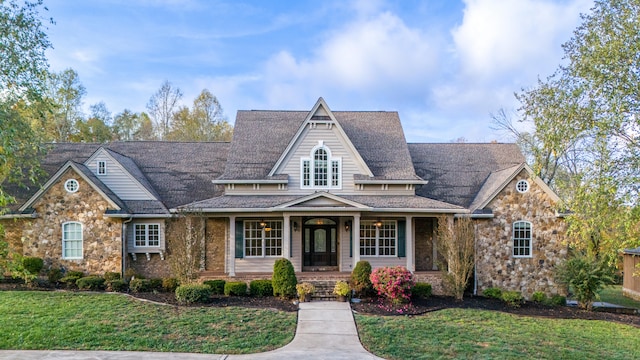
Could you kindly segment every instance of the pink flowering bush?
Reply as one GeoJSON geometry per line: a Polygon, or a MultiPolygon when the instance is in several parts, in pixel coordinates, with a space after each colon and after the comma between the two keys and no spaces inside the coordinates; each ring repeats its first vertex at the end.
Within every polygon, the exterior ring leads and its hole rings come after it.
{"type": "Polygon", "coordinates": [[[403,266],[398,266],[394,267],[385,267],[379,268],[372,272],[370,278],[374,289],[377,291],[378,295],[383,296],[392,302],[392,304],[396,305],[409,302],[411,298],[411,290],[415,283],[412,273],[403,266]]]}

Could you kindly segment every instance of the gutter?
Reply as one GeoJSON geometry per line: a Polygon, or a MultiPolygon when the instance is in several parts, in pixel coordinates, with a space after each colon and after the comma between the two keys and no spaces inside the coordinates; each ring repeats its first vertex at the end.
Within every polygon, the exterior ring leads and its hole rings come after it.
{"type": "Polygon", "coordinates": [[[38,217],[36,213],[31,213],[29,214],[10,214],[0,215],[0,220],[9,219],[28,218],[36,218],[38,217]]]}
{"type": "Polygon", "coordinates": [[[121,275],[122,279],[124,279],[126,264],[126,260],[125,262],[126,256],[126,237],[127,223],[131,222],[134,218],[130,217],[128,219],[122,222],[122,227],[121,240],[122,244],[121,269],[121,275]]]}
{"type": "Polygon", "coordinates": [[[171,214],[105,214],[102,216],[110,218],[123,218],[121,219],[127,218],[131,219],[136,218],[136,219],[141,218],[141,219],[150,218],[170,218],[174,216],[171,214]]]}
{"type": "MultiPolygon", "coordinates": [[[[212,213],[244,213],[267,212],[289,212],[293,213],[298,212],[315,212],[319,213],[328,212],[347,212],[351,213],[356,212],[368,212],[372,213],[391,212],[413,213],[430,214],[440,214],[444,213],[451,214],[459,214],[467,210],[461,209],[427,209],[387,208],[364,208],[342,207],[325,208],[313,207],[291,207],[289,208],[204,208],[192,209],[193,212],[212,213]]],[[[172,212],[177,212],[176,210],[172,210],[172,212]]]]}

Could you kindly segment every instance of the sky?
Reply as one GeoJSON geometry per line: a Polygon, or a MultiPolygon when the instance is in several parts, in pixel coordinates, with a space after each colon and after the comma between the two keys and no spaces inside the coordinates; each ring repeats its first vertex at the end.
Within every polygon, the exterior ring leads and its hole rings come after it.
{"type": "Polygon", "coordinates": [[[229,121],[233,123],[237,110],[310,110],[319,98],[323,97],[332,111],[398,111],[408,142],[448,142],[463,138],[470,142],[511,141],[505,134],[492,130],[492,115],[503,109],[517,119],[515,93],[533,86],[553,73],[562,62],[562,44],[570,40],[574,29],[580,24],[580,13],[589,13],[593,0],[328,0],[319,1],[166,0],[44,0],[48,11],[42,16],[54,18],[55,24],[49,25],[48,34],[54,48],[46,51],[51,70],[58,72],[68,68],[76,70],[87,92],[83,107],[87,113],[89,106],[103,101],[114,116],[126,109],[142,113],[151,97],[166,80],[183,92],[182,104],[188,107],[203,89],[207,89],[218,98],[229,121]]]}

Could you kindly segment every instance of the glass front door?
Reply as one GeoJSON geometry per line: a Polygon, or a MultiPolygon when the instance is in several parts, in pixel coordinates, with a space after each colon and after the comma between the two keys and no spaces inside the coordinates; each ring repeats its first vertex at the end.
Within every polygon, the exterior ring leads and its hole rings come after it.
{"type": "Polygon", "coordinates": [[[304,266],[316,267],[329,266],[337,266],[337,224],[334,220],[323,218],[318,219],[310,219],[305,222],[303,231],[304,237],[304,266]]]}

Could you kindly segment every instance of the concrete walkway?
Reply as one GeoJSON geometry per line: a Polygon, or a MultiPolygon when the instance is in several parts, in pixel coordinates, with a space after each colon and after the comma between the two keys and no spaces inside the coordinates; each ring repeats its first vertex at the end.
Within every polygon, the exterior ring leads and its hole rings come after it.
{"type": "Polygon", "coordinates": [[[153,359],[164,360],[174,359],[197,360],[290,359],[354,359],[382,359],[367,352],[360,343],[355,323],[349,304],[344,302],[321,301],[317,302],[301,303],[299,308],[296,334],[292,342],[282,348],[269,352],[244,355],[215,355],[175,353],[94,351],[0,351],[0,359],[7,360],[37,360],[41,359],[54,360],[149,360],[153,359]]]}

